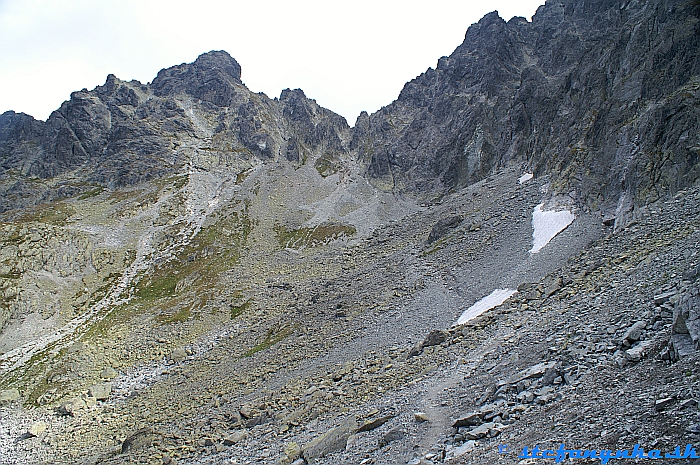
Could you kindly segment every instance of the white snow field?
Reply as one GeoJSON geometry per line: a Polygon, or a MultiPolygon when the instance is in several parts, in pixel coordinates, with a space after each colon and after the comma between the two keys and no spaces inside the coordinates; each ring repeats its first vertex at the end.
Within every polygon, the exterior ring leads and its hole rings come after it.
{"type": "Polygon", "coordinates": [[[533,247],[528,251],[532,254],[536,253],[551,241],[555,236],[566,228],[574,221],[575,217],[569,210],[553,211],[542,211],[543,204],[539,204],[535,208],[532,215],[533,235],[533,247]]]}
{"type": "Polygon", "coordinates": [[[525,183],[533,178],[533,173],[524,173],[518,180],[519,184],[521,184],[521,185],[525,183]]]}
{"type": "Polygon", "coordinates": [[[492,293],[476,302],[466,310],[462,314],[454,325],[461,325],[478,316],[484,312],[501,304],[518,291],[511,289],[495,289],[492,293]]]}

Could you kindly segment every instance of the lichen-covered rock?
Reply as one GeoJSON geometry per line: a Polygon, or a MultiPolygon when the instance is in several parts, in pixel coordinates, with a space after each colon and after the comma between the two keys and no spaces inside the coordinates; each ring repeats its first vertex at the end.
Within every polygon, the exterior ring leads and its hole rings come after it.
{"type": "Polygon", "coordinates": [[[333,452],[345,449],[348,439],[357,429],[358,425],[355,417],[348,418],[339,426],[330,430],[303,446],[302,451],[303,458],[310,464],[316,463],[320,459],[326,455],[333,452]]]}
{"type": "Polygon", "coordinates": [[[18,390],[14,388],[6,390],[0,391],[0,405],[6,404],[14,401],[20,398],[20,394],[18,390]]]}
{"type": "Polygon", "coordinates": [[[93,397],[97,400],[104,400],[108,399],[111,393],[112,387],[111,383],[99,383],[94,385],[89,388],[89,396],[93,397]]]}

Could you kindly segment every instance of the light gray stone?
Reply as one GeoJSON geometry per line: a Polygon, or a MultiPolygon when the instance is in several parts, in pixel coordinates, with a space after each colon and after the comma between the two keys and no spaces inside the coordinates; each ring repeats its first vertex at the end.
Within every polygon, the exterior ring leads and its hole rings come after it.
{"type": "Polygon", "coordinates": [[[671,397],[667,397],[667,398],[660,399],[655,402],[655,410],[660,411],[664,410],[665,409],[674,403],[675,399],[671,397]]]}
{"type": "Polygon", "coordinates": [[[75,415],[79,411],[83,409],[87,406],[84,400],[79,398],[75,398],[68,400],[61,404],[59,408],[59,412],[68,415],[75,415]]]}
{"type": "Polygon", "coordinates": [[[229,446],[236,444],[244,440],[248,437],[248,433],[244,431],[237,431],[229,435],[224,438],[223,443],[224,445],[229,446]]]}
{"type": "Polygon", "coordinates": [[[107,400],[111,393],[112,387],[111,383],[99,383],[94,385],[89,388],[89,395],[93,397],[98,400],[107,400]]]}
{"type": "Polygon", "coordinates": [[[116,377],[117,377],[118,373],[111,367],[106,367],[101,371],[100,375],[102,378],[110,380],[116,377]]]}
{"type": "Polygon", "coordinates": [[[429,419],[426,413],[422,412],[415,412],[414,415],[414,420],[417,422],[425,422],[429,421],[429,419]]]}
{"type": "Polygon", "coordinates": [[[40,435],[45,432],[48,426],[45,422],[41,421],[35,423],[33,423],[28,430],[28,434],[35,437],[40,435]]]}
{"type": "Polygon", "coordinates": [[[337,451],[344,450],[346,447],[348,438],[358,429],[357,421],[353,416],[343,422],[337,427],[330,430],[303,446],[302,451],[303,458],[310,464],[315,463],[327,454],[337,451]]]}
{"type": "Polygon", "coordinates": [[[482,414],[474,412],[460,416],[452,425],[455,428],[470,426],[475,426],[482,423],[482,414]]]}
{"type": "Polygon", "coordinates": [[[476,428],[466,432],[465,435],[468,439],[472,439],[473,440],[482,438],[487,436],[492,429],[497,425],[493,422],[489,422],[481,425],[476,428]]]}
{"type": "Polygon", "coordinates": [[[179,362],[184,360],[187,356],[187,354],[184,348],[177,348],[172,351],[170,355],[170,359],[175,362],[179,362]]]}
{"type": "Polygon", "coordinates": [[[625,340],[631,343],[638,341],[640,339],[642,331],[645,329],[646,325],[645,321],[639,321],[630,326],[623,336],[623,340],[625,340]]]}
{"type": "Polygon", "coordinates": [[[693,344],[692,337],[688,334],[672,334],[670,339],[669,346],[671,350],[672,358],[675,362],[676,361],[681,359],[692,355],[695,350],[693,344]]]}
{"type": "Polygon", "coordinates": [[[20,394],[17,388],[0,391],[0,405],[6,404],[14,401],[20,398],[20,394]]]}

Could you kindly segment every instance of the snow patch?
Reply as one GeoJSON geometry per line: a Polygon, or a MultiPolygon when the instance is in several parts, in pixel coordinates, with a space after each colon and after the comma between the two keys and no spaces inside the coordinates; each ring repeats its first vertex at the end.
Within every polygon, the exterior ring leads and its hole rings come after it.
{"type": "Polygon", "coordinates": [[[462,313],[455,325],[461,325],[478,316],[488,310],[502,304],[506,300],[518,291],[511,289],[495,289],[492,293],[478,301],[462,313]]]}
{"type": "Polygon", "coordinates": [[[558,234],[571,224],[576,217],[568,210],[556,211],[542,211],[543,204],[539,204],[535,208],[532,215],[533,235],[533,247],[528,251],[532,254],[536,253],[546,245],[558,234]]]}
{"type": "Polygon", "coordinates": [[[524,173],[518,180],[519,184],[521,184],[521,185],[525,183],[533,178],[533,173],[524,173]]]}

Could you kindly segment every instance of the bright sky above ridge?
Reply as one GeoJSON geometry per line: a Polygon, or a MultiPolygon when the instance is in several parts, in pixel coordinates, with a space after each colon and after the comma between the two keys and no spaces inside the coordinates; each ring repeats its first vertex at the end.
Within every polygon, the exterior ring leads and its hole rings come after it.
{"type": "Polygon", "coordinates": [[[463,40],[467,28],[489,12],[497,9],[501,17],[524,16],[529,20],[543,0],[494,0],[490,2],[439,0],[431,2],[359,0],[353,2],[299,1],[129,0],[0,0],[0,113],[11,109],[44,119],[75,91],[103,84],[109,72],[124,80],[136,79],[144,83],[150,82],[160,69],[195,60],[199,54],[212,50],[226,50],[241,64],[243,82],[252,90],[277,98],[283,88],[300,88],[321,105],[343,115],[351,126],[362,109],[372,113],[395,99],[405,83],[436,64],[440,56],[449,55],[463,40]]]}

